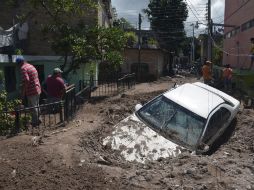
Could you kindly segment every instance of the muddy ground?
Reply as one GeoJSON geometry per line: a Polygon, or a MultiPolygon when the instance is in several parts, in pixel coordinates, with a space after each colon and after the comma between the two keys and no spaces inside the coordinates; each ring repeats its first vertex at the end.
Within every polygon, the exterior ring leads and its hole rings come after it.
{"type": "Polygon", "coordinates": [[[196,81],[192,78],[178,78],[172,79],[168,77],[156,82],[137,85],[135,89],[118,96],[89,102],[80,110],[76,118],[65,127],[52,131],[51,129],[43,135],[41,139],[33,139],[32,135],[21,134],[15,137],[0,141],[0,189],[184,189],[188,190],[195,189],[237,189],[241,190],[248,189],[254,189],[254,110],[248,109],[244,109],[238,114],[236,123],[231,125],[231,127],[223,137],[221,142],[213,154],[209,155],[197,155],[187,152],[175,158],[162,159],[144,164],[127,162],[115,151],[102,145],[102,139],[110,134],[114,125],[132,113],[137,103],[144,103],[164,91],[177,82],[196,81]]]}

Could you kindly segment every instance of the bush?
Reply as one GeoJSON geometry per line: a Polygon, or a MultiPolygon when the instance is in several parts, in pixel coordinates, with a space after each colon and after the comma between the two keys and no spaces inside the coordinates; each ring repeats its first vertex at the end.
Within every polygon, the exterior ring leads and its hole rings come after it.
{"type": "MultiPolygon", "coordinates": [[[[16,120],[15,109],[16,107],[21,104],[21,101],[17,99],[13,100],[7,100],[7,94],[4,90],[3,92],[0,92],[0,135],[7,135],[15,129],[15,118],[16,120]]],[[[20,118],[20,127],[23,128],[25,123],[26,123],[30,120],[31,120],[30,116],[26,116],[25,118],[24,116],[20,118]]]]}

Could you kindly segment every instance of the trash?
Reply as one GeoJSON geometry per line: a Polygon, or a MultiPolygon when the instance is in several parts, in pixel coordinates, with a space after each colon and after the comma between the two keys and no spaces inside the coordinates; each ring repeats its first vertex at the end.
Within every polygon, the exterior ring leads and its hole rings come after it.
{"type": "Polygon", "coordinates": [[[32,145],[34,146],[38,146],[38,145],[43,143],[42,138],[42,136],[34,136],[32,139],[32,145]]]}

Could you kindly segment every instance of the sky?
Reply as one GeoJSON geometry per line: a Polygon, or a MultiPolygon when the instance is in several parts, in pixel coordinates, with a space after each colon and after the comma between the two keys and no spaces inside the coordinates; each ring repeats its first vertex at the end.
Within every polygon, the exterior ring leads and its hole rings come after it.
{"type": "MultiPolygon", "coordinates": [[[[134,27],[137,27],[138,21],[138,13],[142,13],[142,9],[146,9],[149,2],[149,0],[112,0],[112,6],[116,8],[118,16],[119,17],[123,17],[127,19],[134,27]]],[[[205,23],[205,19],[206,7],[207,0],[185,0],[188,4],[189,14],[188,18],[185,24],[186,32],[188,36],[192,35],[192,30],[191,23],[195,23],[197,21],[204,23],[205,23]]],[[[215,23],[219,23],[223,22],[224,14],[224,8],[225,0],[211,0],[212,2],[212,16],[213,20],[215,23]]],[[[150,24],[149,23],[147,19],[144,14],[142,25],[142,29],[149,29],[150,24]]],[[[201,24],[199,28],[200,29],[195,29],[195,34],[197,35],[200,33],[204,32],[205,26],[201,24]]]]}

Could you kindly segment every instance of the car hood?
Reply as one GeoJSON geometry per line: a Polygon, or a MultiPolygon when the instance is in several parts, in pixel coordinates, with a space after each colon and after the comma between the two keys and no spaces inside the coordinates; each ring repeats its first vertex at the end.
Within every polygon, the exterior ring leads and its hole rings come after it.
{"type": "Polygon", "coordinates": [[[184,148],[176,144],[165,138],[147,126],[141,121],[140,122],[139,118],[134,114],[126,118],[116,125],[114,127],[112,134],[104,139],[103,140],[103,145],[112,147],[112,149],[120,151],[120,154],[128,161],[136,161],[142,163],[146,161],[150,161],[157,160],[160,158],[165,158],[173,156],[176,156],[180,154],[184,148]]]}

